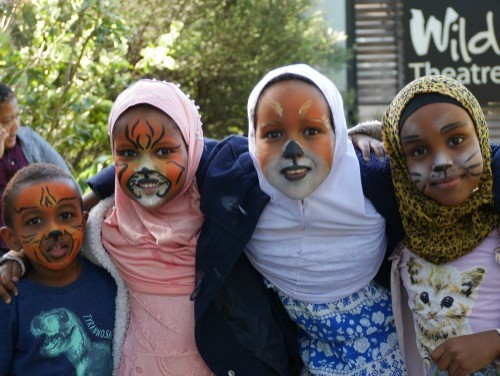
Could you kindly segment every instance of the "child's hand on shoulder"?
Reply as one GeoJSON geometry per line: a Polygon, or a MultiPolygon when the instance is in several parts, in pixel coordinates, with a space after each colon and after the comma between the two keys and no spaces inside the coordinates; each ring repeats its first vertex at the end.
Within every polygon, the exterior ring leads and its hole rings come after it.
{"type": "Polygon", "coordinates": [[[496,360],[500,353],[500,334],[495,330],[456,337],[449,339],[436,348],[431,355],[432,359],[439,369],[443,371],[447,371],[449,376],[466,376],[475,371],[485,367],[496,360]]]}
{"type": "MultiPolygon", "coordinates": [[[[11,259],[9,260],[4,260],[0,267],[0,298],[7,304],[11,302],[11,295],[18,296],[18,291],[14,282],[17,282],[22,277],[23,273],[22,268],[18,262],[11,259]]],[[[23,251],[17,252],[11,250],[7,255],[17,258],[25,264],[26,264],[25,254],[23,251]]]]}
{"type": "Polygon", "coordinates": [[[348,130],[348,135],[352,142],[355,148],[359,149],[361,152],[364,160],[367,161],[370,159],[370,152],[375,153],[380,158],[384,157],[386,153],[385,147],[382,141],[381,122],[376,120],[370,120],[358,124],[348,130]]]}
{"type": "Polygon", "coordinates": [[[369,161],[371,152],[375,153],[376,157],[383,158],[385,155],[385,148],[383,142],[380,141],[374,138],[369,135],[361,134],[354,134],[349,136],[354,146],[361,151],[364,161],[369,161]]]}

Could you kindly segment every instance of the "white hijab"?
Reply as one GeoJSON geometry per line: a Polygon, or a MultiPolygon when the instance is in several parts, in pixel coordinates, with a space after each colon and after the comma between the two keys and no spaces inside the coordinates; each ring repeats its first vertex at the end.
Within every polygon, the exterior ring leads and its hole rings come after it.
{"type": "Polygon", "coordinates": [[[342,99],[335,85],[326,77],[307,65],[299,64],[282,67],[271,71],[254,87],[248,101],[249,131],[248,135],[250,156],[258,173],[260,188],[271,197],[260,218],[246,252],[251,262],[268,280],[284,293],[296,299],[313,303],[331,302],[348,296],[370,282],[378,271],[386,250],[385,221],[365,197],[362,189],[359,163],[352,144],[348,137],[342,99]],[[258,99],[268,82],[285,74],[292,74],[312,81],[325,97],[332,113],[336,137],[334,158],[331,171],[325,180],[308,196],[301,200],[294,200],[282,194],[265,179],[258,163],[255,138],[254,112],[258,99]]]}

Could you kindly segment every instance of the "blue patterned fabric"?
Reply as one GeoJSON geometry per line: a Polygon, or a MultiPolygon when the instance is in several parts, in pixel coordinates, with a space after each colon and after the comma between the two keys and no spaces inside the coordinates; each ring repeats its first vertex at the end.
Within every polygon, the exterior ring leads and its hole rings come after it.
{"type": "Polygon", "coordinates": [[[304,303],[278,292],[284,306],[290,316],[299,327],[299,342],[300,352],[306,368],[305,374],[324,375],[347,375],[351,376],[382,375],[401,376],[406,375],[406,369],[400,352],[394,323],[390,293],[387,289],[381,287],[375,283],[371,283],[350,296],[334,302],[322,304],[304,303]]]}

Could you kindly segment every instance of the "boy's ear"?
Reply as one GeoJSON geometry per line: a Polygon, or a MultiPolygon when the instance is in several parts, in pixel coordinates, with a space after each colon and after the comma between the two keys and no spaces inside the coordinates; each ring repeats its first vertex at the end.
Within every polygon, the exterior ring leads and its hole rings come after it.
{"type": "Polygon", "coordinates": [[[1,227],[0,230],[0,234],[11,250],[13,250],[18,251],[22,249],[22,247],[17,240],[17,239],[13,231],[8,227],[1,227]]]}
{"type": "Polygon", "coordinates": [[[84,235],[85,236],[87,221],[88,221],[89,213],[88,211],[82,211],[82,223],[83,227],[84,235]]]}

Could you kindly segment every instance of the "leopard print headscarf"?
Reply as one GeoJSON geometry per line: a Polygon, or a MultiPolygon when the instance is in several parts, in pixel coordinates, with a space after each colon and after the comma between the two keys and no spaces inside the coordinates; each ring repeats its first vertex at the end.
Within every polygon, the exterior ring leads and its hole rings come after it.
{"type": "Polygon", "coordinates": [[[425,76],[411,82],[399,92],[387,109],[383,118],[382,129],[383,140],[390,159],[392,179],[404,228],[406,233],[405,246],[431,263],[440,264],[454,260],[473,250],[499,223],[499,217],[494,208],[493,183],[488,129],[482,109],[474,96],[467,88],[453,79],[445,76],[425,76]],[[414,185],[408,172],[399,133],[399,120],[403,111],[414,96],[425,93],[439,93],[455,99],[464,107],[474,121],[483,159],[484,169],[478,186],[478,190],[459,206],[447,207],[423,195],[414,185]]]}

